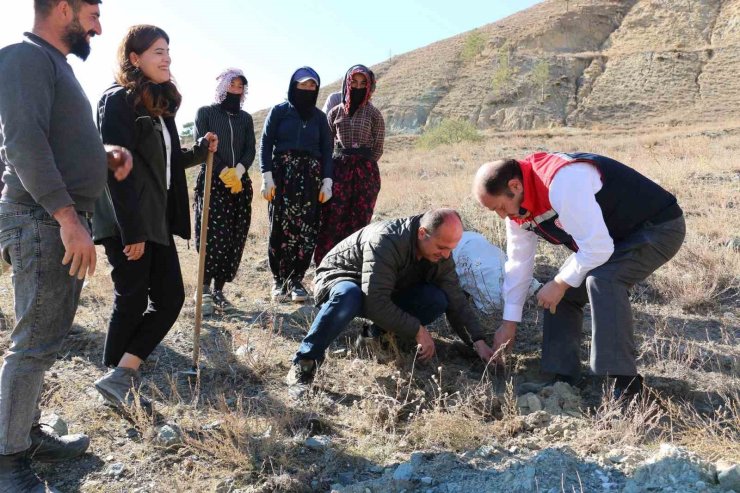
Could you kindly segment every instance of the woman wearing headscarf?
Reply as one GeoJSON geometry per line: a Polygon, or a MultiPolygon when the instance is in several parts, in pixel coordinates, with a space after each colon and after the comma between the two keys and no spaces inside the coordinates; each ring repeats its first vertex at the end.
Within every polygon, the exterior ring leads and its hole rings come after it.
{"type": "Polygon", "coordinates": [[[334,157],[333,198],[321,207],[321,225],[313,262],[318,265],[329,250],[341,240],[370,223],[380,188],[380,178],[378,162],[383,152],[385,129],[381,112],[369,101],[375,89],[375,77],[373,72],[363,65],[355,65],[348,70],[343,81],[343,103],[334,106],[327,115],[330,131],[335,142],[334,157]]]}
{"type": "MultiPolygon", "coordinates": [[[[212,132],[220,136],[220,145],[214,159],[209,216],[203,294],[203,315],[210,315],[213,311],[213,305],[223,310],[231,308],[231,304],[223,294],[224,283],[233,281],[239,267],[251,220],[252,183],[247,172],[255,157],[255,142],[253,121],[251,115],[241,109],[247,93],[247,80],[242,71],[234,67],[223,71],[217,78],[214,103],[199,109],[195,121],[195,138],[212,132]]],[[[198,175],[195,188],[195,223],[196,249],[200,246],[201,222],[205,184],[205,165],[202,165],[198,175]]]]}
{"type": "MultiPolygon", "coordinates": [[[[97,203],[93,221],[93,235],[96,243],[102,243],[112,270],[111,274],[114,286],[114,302],[104,349],[103,364],[113,369],[94,383],[95,387],[108,403],[120,409],[126,409],[135,403],[134,387],[137,383],[139,367],[162,340],[177,319],[184,301],[183,279],[173,235],[189,240],[191,232],[185,169],[203,162],[209,150],[215,153],[218,143],[216,135],[209,132],[190,150],[181,149],[175,119],[182,98],[170,74],[169,36],[161,29],[151,25],[138,25],[130,28],[119,47],[116,83],[105,92],[98,103],[98,126],[104,143],[126,146],[133,154],[133,169],[127,178],[118,182],[109,171],[106,192],[97,203]]],[[[138,402],[149,409],[152,403],[141,397],[138,402]]]]}
{"type": "Polygon", "coordinates": [[[270,234],[268,252],[269,263],[274,281],[272,292],[273,299],[283,301],[289,296],[294,301],[304,301],[308,296],[302,282],[315,248],[319,225],[319,202],[324,202],[331,197],[332,177],[332,142],[325,114],[315,106],[321,81],[318,75],[311,67],[301,67],[291,76],[287,101],[272,107],[265,122],[261,140],[262,195],[269,203],[270,234]]]}

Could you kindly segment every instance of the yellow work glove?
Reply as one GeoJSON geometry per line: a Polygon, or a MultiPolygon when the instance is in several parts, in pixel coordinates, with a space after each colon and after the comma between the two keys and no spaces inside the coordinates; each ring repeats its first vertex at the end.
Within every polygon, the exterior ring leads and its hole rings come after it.
{"type": "Polygon", "coordinates": [[[230,186],[231,193],[234,194],[242,192],[244,188],[242,182],[242,178],[246,172],[246,168],[239,162],[233,169],[235,170],[235,175],[237,180],[234,185],[230,186]]]}
{"type": "Polygon", "coordinates": [[[322,179],[322,183],[319,194],[319,202],[324,203],[328,201],[332,197],[332,193],[333,179],[329,178],[322,179]]]}
{"type": "Polygon", "coordinates": [[[235,187],[240,181],[234,168],[225,168],[219,175],[219,177],[226,187],[231,188],[235,187]]]}

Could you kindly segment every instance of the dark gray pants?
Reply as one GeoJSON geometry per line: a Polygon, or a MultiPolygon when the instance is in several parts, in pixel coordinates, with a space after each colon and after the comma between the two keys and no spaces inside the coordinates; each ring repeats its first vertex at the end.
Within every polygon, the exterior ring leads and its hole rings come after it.
{"type": "Polygon", "coordinates": [[[574,376],[580,375],[580,352],[584,307],[586,303],[590,303],[592,322],[592,339],[590,355],[590,367],[596,375],[637,375],[636,356],[632,310],[629,298],[629,290],[636,283],[643,280],[677,253],[685,238],[685,220],[681,217],[655,225],[648,222],[644,227],[615,244],[614,252],[608,261],[590,272],[580,287],[568,289],[553,316],[548,310],[544,310],[542,359],[541,367],[543,372],[574,376]]]}
{"type": "MultiPolygon", "coordinates": [[[[0,455],[13,454],[28,449],[31,444],[29,433],[40,414],[38,404],[45,373],[54,363],[65,337],[71,328],[81,292],[83,281],[69,275],[69,267],[61,264],[66,249],[61,241],[59,224],[39,206],[0,202],[0,250],[4,258],[12,264],[16,324],[10,336],[11,343],[0,370],[0,455]]],[[[81,222],[89,228],[88,220],[81,216],[81,222]]]]}

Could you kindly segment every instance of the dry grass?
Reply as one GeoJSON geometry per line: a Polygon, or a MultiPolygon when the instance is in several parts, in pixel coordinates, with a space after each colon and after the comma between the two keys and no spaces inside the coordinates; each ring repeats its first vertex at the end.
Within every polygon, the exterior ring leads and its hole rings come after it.
{"type": "MultiPolygon", "coordinates": [[[[84,290],[75,330],[46,384],[43,404],[71,421],[72,432],[85,430],[93,436],[92,458],[69,470],[48,469],[47,477],[54,482],[71,477],[82,484],[81,491],[118,491],[147,485],[151,491],[210,491],[225,480],[254,491],[304,491],[312,479],[326,489],[337,472],[402,460],[414,449],[468,450],[495,440],[515,445],[521,438],[534,439],[517,408],[514,383],[536,375],[540,331],[535,313],[530,309],[519,333],[510,367],[500,375],[476,362],[473,353],[458,352],[445,322],[434,326],[442,357],[431,364],[420,365],[412,354],[399,350],[386,357],[357,351],[349,344],[360,328],[356,324],[333,346],[318,376],[314,398],[298,405],[288,399],[283,382],[292,355],[313,316],[293,313],[294,307],[269,303],[269,273],[265,262],[268,225],[265,204],[256,193],[248,245],[237,280],[226,291],[241,311],[233,316],[206,320],[202,341],[203,368],[200,383],[188,384],[175,374],[189,365],[193,320],[192,300],[188,300],[179,321],[143,371],[150,383],[144,390],[155,398],[160,416],[156,422],[141,417],[128,421],[100,407],[89,385],[104,371],[99,362],[112,293],[105,264],[84,290]],[[155,441],[156,428],[167,421],[181,429],[185,443],[166,451],[155,441]],[[308,435],[330,435],[330,452],[307,450],[302,443],[308,435]],[[125,463],[131,472],[114,484],[104,473],[108,460],[125,463]],[[122,432],[129,426],[138,430],[139,439],[127,439],[122,432]],[[248,348],[236,356],[236,348],[248,348]]],[[[614,445],[650,446],[659,440],[671,440],[710,458],[740,460],[738,410],[740,355],[738,348],[740,254],[724,246],[740,229],[740,207],[737,194],[740,172],[733,160],[740,146],[740,132],[708,129],[674,130],[641,135],[566,130],[487,135],[485,141],[420,150],[407,141],[397,144],[380,162],[383,184],[376,212],[377,219],[404,216],[442,205],[457,207],[468,227],[484,233],[495,245],[504,246],[503,222],[477,205],[470,196],[470,178],[482,162],[541,149],[597,151],[630,164],[676,194],[687,215],[687,242],[677,257],[633,290],[641,370],[656,393],[656,400],[622,413],[613,401],[596,402],[590,414],[578,419],[578,431],[562,442],[586,453],[601,453],[614,445]]],[[[545,279],[568,253],[544,244],[539,246],[537,275],[545,279]]],[[[179,245],[188,292],[194,289],[196,255],[182,241],[179,245]]],[[[6,294],[0,300],[4,316],[11,314],[12,298],[6,294]]],[[[496,316],[484,321],[489,339],[499,320],[496,316]]],[[[9,293],[10,278],[0,277],[0,292],[9,293]]]]}
{"type": "Polygon", "coordinates": [[[693,405],[685,402],[677,403],[667,403],[668,413],[671,417],[672,431],[679,443],[697,452],[711,460],[723,459],[740,463],[740,392],[736,388],[728,393],[720,396],[720,401],[713,414],[708,415],[697,412],[693,405]]]}

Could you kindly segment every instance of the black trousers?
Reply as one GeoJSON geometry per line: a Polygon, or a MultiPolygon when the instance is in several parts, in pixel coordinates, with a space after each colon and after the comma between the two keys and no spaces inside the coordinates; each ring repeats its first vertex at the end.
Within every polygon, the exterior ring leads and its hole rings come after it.
{"type": "Polygon", "coordinates": [[[102,240],[109,263],[113,266],[112,275],[115,298],[105,343],[103,363],[107,366],[117,366],[124,353],[129,353],[145,360],[162,340],[176,321],[184,302],[184,288],[178,256],[173,237],[170,235],[170,244],[166,246],[146,241],[145,252],[139,260],[129,261],[123,253],[124,246],[119,237],[102,240]]]}

